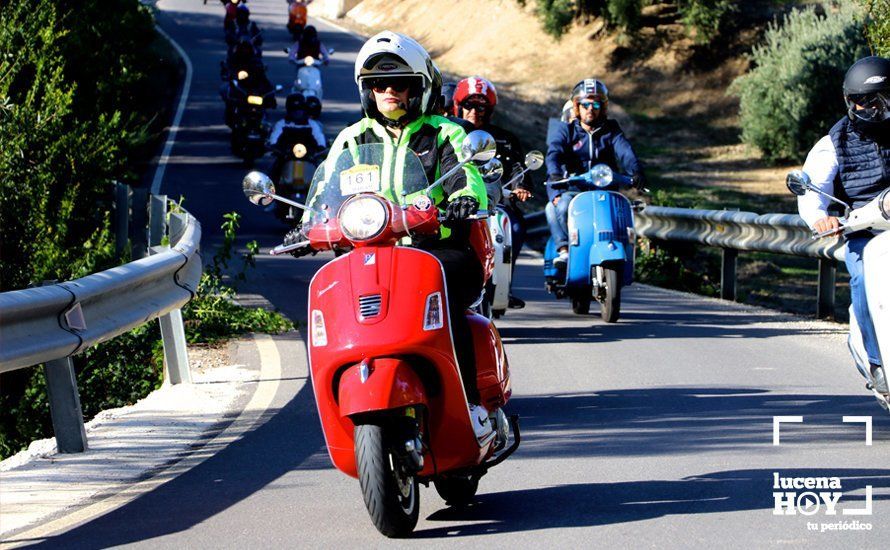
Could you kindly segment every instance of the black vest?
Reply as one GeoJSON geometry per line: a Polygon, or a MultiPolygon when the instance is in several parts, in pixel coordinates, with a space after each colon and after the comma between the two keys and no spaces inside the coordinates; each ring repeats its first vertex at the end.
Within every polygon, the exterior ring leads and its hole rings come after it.
{"type": "Polygon", "coordinates": [[[855,128],[847,116],[833,126],[829,134],[836,151],[838,166],[838,171],[835,181],[836,196],[849,204],[855,209],[867,204],[885,189],[890,187],[890,140],[885,139],[880,142],[863,135],[855,128]]]}

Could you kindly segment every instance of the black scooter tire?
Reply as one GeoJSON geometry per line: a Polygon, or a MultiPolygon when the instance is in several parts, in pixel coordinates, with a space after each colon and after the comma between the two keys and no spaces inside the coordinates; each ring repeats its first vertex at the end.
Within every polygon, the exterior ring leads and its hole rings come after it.
{"type": "Polygon", "coordinates": [[[434,480],[434,485],[438,494],[450,506],[465,506],[472,503],[478,489],[479,479],[472,476],[442,476],[434,480]]]}
{"type": "Polygon", "coordinates": [[[603,269],[606,288],[606,294],[601,306],[601,316],[604,321],[608,323],[614,323],[618,321],[620,315],[621,297],[621,280],[618,272],[615,268],[604,267],[603,269]]]}
{"type": "MultiPolygon", "coordinates": [[[[418,520],[419,512],[419,495],[418,482],[415,475],[409,475],[402,479],[402,486],[407,485],[408,495],[399,489],[398,473],[390,467],[390,450],[386,443],[387,439],[384,427],[372,424],[355,425],[354,433],[356,465],[363,498],[372,521],[380,533],[391,538],[406,537],[412,533],[418,520]]],[[[395,457],[393,463],[397,464],[395,457]]]]}

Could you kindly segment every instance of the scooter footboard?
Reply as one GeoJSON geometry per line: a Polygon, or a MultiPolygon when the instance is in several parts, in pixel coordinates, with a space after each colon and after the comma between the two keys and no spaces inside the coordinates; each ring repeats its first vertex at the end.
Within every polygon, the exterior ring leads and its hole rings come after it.
{"type": "Polygon", "coordinates": [[[407,361],[395,358],[378,358],[349,367],[340,378],[338,395],[340,415],[344,417],[362,413],[400,408],[415,405],[427,405],[427,398],[423,383],[417,373],[407,361]]]}

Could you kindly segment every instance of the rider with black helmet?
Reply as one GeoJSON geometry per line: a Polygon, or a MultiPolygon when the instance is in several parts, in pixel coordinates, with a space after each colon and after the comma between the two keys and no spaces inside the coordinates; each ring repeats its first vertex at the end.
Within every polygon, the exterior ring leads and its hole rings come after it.
{"type": "MultiPolygon", "coordinates": [[[[803,170],[815,185],[856,208],[865,205],[890,186],[890,59],[876,56],[861,58],[848,69],[844,80],[843,91],[848,113],[832,127],[828,134],[818,141],[808,155],[803,170]]],[[[875,389],[884,394],[890,394],[880,355],[874,328],[866,298],[862,264],[864,247],[875,234],[864,231],[845,236],[846,244],[845,262],[849,273],[852,304],[870,363],[875,389]]],[[[815,231],[822,232],[839,228],[838,217],[829,214],[829,200],[815,193],[809,192],[798,198],[799,214],[815,231]]]]}
{"type": "MultiPolygon", "coordinates": [[[[282,137],[288,134],[290,138],[295,138],[307,148],[307,154],[311,155],[327,147],[322,125],[311,117],[311,107],[302,93],[296,92],[288,95],[285,102],[285,116],[274,125],[271,131],[268,144],[271,149],[276,150],[282,137]]],[[[281,171],[288,157],[286,154],[277,154],[270,171],[270,176],[274,182],[278,182],[281,171]]],[[[292,143],[284,142],[285,147],[291,147],[292,143]]]]}

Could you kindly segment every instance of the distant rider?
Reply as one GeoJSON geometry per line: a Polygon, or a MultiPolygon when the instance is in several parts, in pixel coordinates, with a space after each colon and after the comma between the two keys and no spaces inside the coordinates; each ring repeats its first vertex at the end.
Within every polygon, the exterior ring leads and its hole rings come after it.
{"type": "MultiPolygon", "coordinates": [[[[491,123],[491,118],[497,104],[498,98],[495,86],[487,79],[477,76],[464,79],[458,82],[453,96],[454,110],[455,114],[472,124],[474,128],[483,130],[492,135],[497,145],[497,158],[502,162],[504,169],[503,184],[509,181],[524,170],[524,154],[520,142],[513,133],[491,123]]],[[[533,182],[528,171],[516,183],[512,194],[507,198],[503,198],[501,202],[510,219],[512,227],[512,265],[514,269],[525,238],[526,226],[524,216],[515,204],[516,200],[523,202],[532,196],[531,190],[533,182]]],[[[511,288],[509,299],[509,308],[523,308],[526,302],[513,295],[511,288]]]]}
{"type": "MultiPolygon", "coordinates": [[[[286,112],[284,117],[273,126],[269,139],[269,147],[274,150],[279,144],[279,140],[287,133],[299,133],[300,141],[307,149],[307,154],[311,155],[326,148],[326,141],[322,125],[316,120],[310,118],[310,108],[303,94],[297,92],[287,96],[285,104],[286,112]]],[[[287,155],[277,155],[270,171],[270,176],[274,182],[279,182],[281,171],[286,161],[287,155]]]]}
{"type": "MultiPolygon", "coordinates": [[[[803,170],[810,178],[813,184],[849,204],[855,209],[865,205],[890,186],[890,59],[872,56],[858,60],[847,71],[843,85],[847,114],[832,127],[827,135],[820,139],[808,154],[803,170]]],[[[885,395],[890,394],[882,363],[873,322],[868,307],[863,276],[863,254],[865,246],[874,235],[869,230],[845,235],[845,261],[850,277],[851,301],[868,357],[875,390],[885,395]]],[[[828,212],[829,200],[815,193],[809,192],[797,199],[800,215],[814,231],[821,232],[839,228],[839,219],[828,212]]]]}
{"type": "Polygon", "coordinates": [[[314,26],[309,26],[304,29],[299,42],[295,42],[289,49],[288,56],[291,62],[300,63],[304,59],[310,56],[326,65],[329,61],[330,55],[328,50],[320,40],[317,30],[314,26]]]}
{"type": "MultiPolygon", "coordinates": [[[[616,121],[607,117],[607,110],[609,98],[607,86],[600,80],[590,78],[578,82],[572,91],[573,113],[574,121],[558,124],[548,141],[546,164],[549,179],[553,181],[585,172],[597,164],[604,163],[616,172],[631,176],[635,187],[643,187],[644,179],[640,164],[629,142],[616,121]]],[[[578,193],[571,191],[555,190],[548,186],[548,201],[545,212],[558,254],[554,261],[555,265],[566,265],[568,258],[568,209],[571,199],[578,193]]]]}
{"type": "Polygon", "coordinates": [[[226,42],[230,49],[243,38],[249,39],[255,48],[257,56],[262,56],[262,50],[263,40],[261,32],[256,23],[250,20],[250,11],[248,7],[245,3],[239,3],[235,11],[235,19],[234,23],[227,26],[226,31],[226,42]]]}

